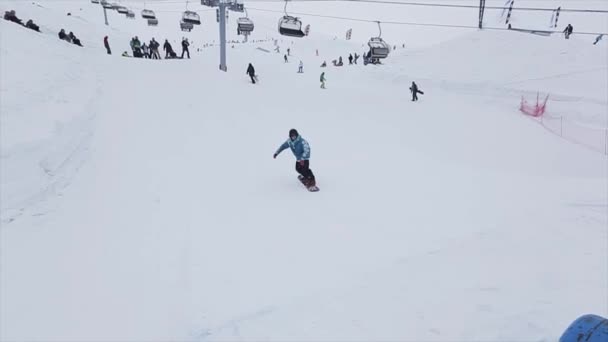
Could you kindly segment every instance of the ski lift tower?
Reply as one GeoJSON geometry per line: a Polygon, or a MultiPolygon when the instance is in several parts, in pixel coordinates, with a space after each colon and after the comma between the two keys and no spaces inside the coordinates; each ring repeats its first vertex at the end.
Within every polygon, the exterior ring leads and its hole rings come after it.
{"type": "Polygon", "coordinates": [[[480,30],[481,29],[483,28],[483,20],[485,9],[485,0],[480,0],[479,11],[479,22],[478,26],[480,30]]]}
{"type": "Polygon", "coordinates": [[[109,8],[112,8],[112,5],[107,1],[109,0],[101,0],[100,3],[103,9],[105,24],[107,26],[109,25],[108,21],[107,12],[106,10],[109,8]]]}
{"type": "Polygon", "coordinates": [[[226,8],[228,4],[226,0],[220,0],[218,4],[219,10],[219,24],[220,46],[220,64],[219,68],[223,71],[227,72],[226,57],[226,8]]]}

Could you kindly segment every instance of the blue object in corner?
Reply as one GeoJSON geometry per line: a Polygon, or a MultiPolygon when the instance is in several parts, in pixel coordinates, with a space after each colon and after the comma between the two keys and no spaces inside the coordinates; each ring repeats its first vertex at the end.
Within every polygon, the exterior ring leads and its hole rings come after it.
{"type": "Polygon", "coordinates": [[[559,342],[608,342],[608,319],[595,315],[590,314],[581,316],[577,319],[568,327],[559,340],[559,342]]]}

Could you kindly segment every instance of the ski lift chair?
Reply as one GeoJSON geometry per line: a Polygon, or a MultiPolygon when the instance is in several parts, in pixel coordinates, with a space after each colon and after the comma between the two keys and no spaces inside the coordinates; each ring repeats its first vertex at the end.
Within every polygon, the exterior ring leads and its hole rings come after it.
{"type": "Polygon", "coordinates": [[[305,34],[302,30],[302,22],[298,18],[286,15],[279,20],[278,26],[279,32],[281,35],[300,38],[305,36],[305,34]]]}
{"type": "Polygon", "coordinates": [[[252,20],[246,17],[242,17],[237,19],[237,30],[239,33],[243,33],[247,34],[251,33],[254,29],[254,24],[252,20]]]}
{"type": "Polygon", "coordinates": [[[244,4],[240,3],[238,3],[234,2],[229,5],[229,9],[235,12],[244,12],[244,4]]]}
{"type": "Polygon", "coordinates": [[[156,19],[156,17],[154,11],[146,9],[143,9],[141,13],[142,18],[147,19],[156,19]]]}
{"type": "Polygon", "coordinates": [[[219,5],[219,0],[201,0],[201,5],[209,7],[218,7],[219,5]]]}
{"type": "Polygon", "coordinates": [[[183,32],[184,31],[190,32],[193,28],[193,24],[188,22],[182,21],[180,23],[180,28],[183,32]]]}
{"type": "Polygon", "coordinates": [[[185,11],[183,14],[182,18],[182,22],[188,23],[194,25],[200,25],[201,23],[199,14],[193,11],[185,11]]]}
{"type": "Polygon", "coordinates": [[[389,45],[381,38],[379,37],[374,37],[376,38],[372,38],[368,41],[368,45],[370,49],[372,59],[382,59],[386,58],[389,54],[391,49],[389,45]]]}

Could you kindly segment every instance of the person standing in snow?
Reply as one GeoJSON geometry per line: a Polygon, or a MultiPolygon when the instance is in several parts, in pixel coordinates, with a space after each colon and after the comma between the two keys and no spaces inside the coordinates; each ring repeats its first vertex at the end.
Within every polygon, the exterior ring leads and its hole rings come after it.
{"type": "Polygon", "coordinates": [[[425,93],[420,90],[419,91],[417,84],[414,82],[412,82],[412,84],[410,88],[409,88],[412,93],[412,101],[418,101],[418,97],[417,94],[423,94],[425,93]]]}
{"type": "Polygon", "coordinates": [[[105,36],[104,39],[104,47],[106,48],[107,54],[111,55],[111,51],[108,40],[108,36],[105,36]]]}
{"type": "Polygon", "coordinates": [[[149,50],[150,50],[148,45],[144,42],[142,46],[142,50],[144,58],[149,59],[150,57],[150,55],[149,50]]]}
{"type": "Polygon", "coordinates": [[[321,84],[320,88],[322,89],[326,89],[325,87],[325,83],[326,79],[325,78],[325,72],[322,72],[320,76],[320,80],[321,84]]]}
{"type": "Polygon", "coordinates": [[[131,46],[133,54],[133,57],[139,58],[143,57],[143,55],[141,51],[141,43],[137,36],[134,36],[136,37],[132,38],[130,46],[131,46]]]}
{"type": "Polygon", "coordinates": [[[296,171],[301,175],[300,180],[308,187],[316,186],[315,176],[309,166],[310,152],[310,147],[308,142],[300,136],[296,129],[291,129],[289,132],[289,139],[280,146],[273,156],[275,159],[284,149],[290,148],[297,160],[296,163],[296,171]]]}
{"type": "Polygon", "coordinates": [[[167,39],[166,39],[163,46],[163,49],[166,53],[166,57],[164,58],[169,58],[173,52],[172,46],[171,45],[168,41],[167,39]]]}
{"type": "Polygon", "coordinates": [[[286,54],[284,56],[284,62],[287,63],[288,63],[288,58],[286,54]]]}
{"type": "Polygon", "coordinates": [[[298,73],[303,73],[303,62],[300,60],[299,64],[298,73]]]}
{"type": "Polygon", "coordinates": [[[572,34],[573,30],[573,26],[570,24],[568,24],[564,30],[563,33],[565,34],[565,38],[568,39],[570,38],[568,37],[572,34]]]}
{"type": "Polygon", "coordinates": [[[354,59],[354,64],[357,64],[358,60],[360,56],[356,53],[355,52],[354,59]]]}
{"type": "Polygon", "coordinates": [[[190,44],[189,43],[187,39],[187,38],[184,37],[181,44],[182,44],[182,53],[181,57],[183,60],[184,54],[185,53],[186,53],[188,57],[189,60],[190,58],[189,50],[188,48],[190,44]]]}
{"type": "Polygon", "coordinates": [[[290,56],[290,48],[287,48],[287,55],[290,56]]]}
{"type": "Polygon", "coordinates": [[[151,59],[160,59],[160,55],[158,50],[159,46],[159,44],[155,39],[153,37],[149,43],[151,59]]]}
{"type": "Polygon", "coordinates": [[[351,54],[350,53],[348,58],[349,60],[349,65],[352,65],[353,63],[353,55],[351,54]]]}
{"type": "Polygon", "coordinates": [[[141,43],[138,37],[139,36],[135,36],[133,39],[133,45],[134,49],[141,49],[141,43]]]}
{"type": "Polygon", "coordinates": [[[256,84],[256,79],[255,70],[252,64],[250,62],[249,64],[246,73],[247,74],[249,75],[253,84],[256,84]]]}

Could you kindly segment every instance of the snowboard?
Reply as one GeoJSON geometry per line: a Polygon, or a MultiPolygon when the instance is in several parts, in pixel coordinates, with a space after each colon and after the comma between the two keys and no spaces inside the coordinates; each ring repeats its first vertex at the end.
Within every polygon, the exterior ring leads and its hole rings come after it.
{"type": "Polygon", "coordinates": [[[307,186],[304,182],[304,177],[302,175],[298,175],[298,180],[306,187],[308,191],[312,192],[316,192],[320,190],[317,186],[307,186]]]}

